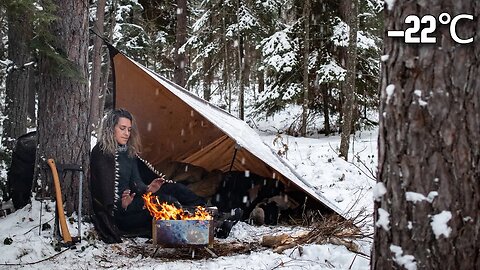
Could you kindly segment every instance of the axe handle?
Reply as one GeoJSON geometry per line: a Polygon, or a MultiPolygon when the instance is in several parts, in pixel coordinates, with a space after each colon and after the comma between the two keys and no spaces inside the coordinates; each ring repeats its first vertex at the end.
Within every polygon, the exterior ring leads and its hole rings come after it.
{"type": "Polygon", "coordinates": [[[72,238],[68,229],[66,222],[65,214],[64,212],[62,196],[60,183],[57,169],[55,163],[56,162],[52,159],[48,159],[47,163],[50,167],[52,174],[55,188],[56,202],[61,230],[63,239],[65,243],[70,243],[72,242],[72,238]]]}

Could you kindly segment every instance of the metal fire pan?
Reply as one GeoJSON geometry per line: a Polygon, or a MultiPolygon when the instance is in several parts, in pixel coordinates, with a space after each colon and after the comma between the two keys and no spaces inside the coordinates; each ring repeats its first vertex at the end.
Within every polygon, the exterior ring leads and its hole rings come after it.
{"type": "Polygon", "coordinates": [[[196,247],[213,246],[213,220],[157,220],[153,219],[152,224],[153,225],[152,234],[153,244],[159,246],[172,248],[173,247],[196,247]]]}

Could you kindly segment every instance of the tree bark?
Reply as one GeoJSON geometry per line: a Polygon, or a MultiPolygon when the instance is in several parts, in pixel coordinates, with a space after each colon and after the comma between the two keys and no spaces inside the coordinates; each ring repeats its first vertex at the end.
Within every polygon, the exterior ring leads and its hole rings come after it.
{"type": "Polygon", "coordinates": [[[303,72],[303,83],[304,91],[303,95],[302,114],[301,136],[306,137],[307,127],[308,110],[309,100],[309,60],[310,44],[309,40],[310,24],[310,10],[311,12],[310,0],[306,0],[304,7],[303,13],[305,34],[304,37],[304,41],[303,72]]]}
{"type": "Polygon", "coordinates": [[[184,51],[180,51],[180,48],[186,43],[187,39],[187,0],[177,0],[177,4],[176,17],[177,21],[176,28],[175,56],[175,58],[174,82],[183,87],[186,85],[186,74],[185,67],[187,63],[187,59],[186,55],[184,51]]]}
{"type": "MultiPolygon", "coordinates": [[[[238,107],[239,112],[238,114],[240,119],[244,120],[244,78],[243,80],[244,72],[244,39],[243,35],[240,31],[240,29],[238,29],[238,78],[239,94],[238,103],[239,109],[238,107]]],[[[237,21],[239,24],[240,22],[240,10],[242,6],[243,5],[242,0],[238,0],[237,21]]]]}
{"type": "MultiPolygon", "coordinates": [[[[386,192],[378,192],[375,204],[375,238],[372,254],[372,269],[468,269],[480,269],[480,93],[479,89],[480,83],[480,46],[478,42],[480,27],[477,21],[464,20],[456,26],[457,34],[462,38],[475,37],[472,44],[458,44],[453,41],[448,27],[436,27],[436,44],[406,44],[400,38],[385,38],[383,54],[389,56],[383,67],[381,88],[378,175],[377,192],[384,187],[386,192]]],[[[385,31],[405,29],[404,19],[408,15],[415,14],[421,17],[430,14],[437,18],[442,12],[448,12],[452,17],[458,14],[472,14],[475,19],[480,15],[480,7],[477,1],[461,1],[451,0],[439,1],[428,0],[424,1],[396,1],[393,8],[385,10],[385,31]]]]}
{"type": "MultiPolygon", "coordinates": [[[[265,91],[265,72],[264,68],[260,69],[257,68],[256,75],[258,83],[258,93],[261,93],[265,91]]],[[[261,63],[263,62],[263,58],[262,53],[260,50],[257,54],[259,55],[259,63],[261,63]]]]}
{"type": "Polygon", "coordinates": [[[203,69],[205,73],[205,75],[203,78],[203,99],[209,101],[211,97],[211,87],[213,80],[213,75],[212,60],[211,56],[207,56],[204,60],[203,65],[203,69]]]}
{"type": "MultiPolygon", "coordinates": [[[[108,89],[110,74],[110,58],[106,56],[104,67],[102,70],[103,77],[101,79],[101,92],[99,96],[99,118],[103,117],[105,108],[111,109],[111,106],[106,106],[107,98],[112,96],[108,89]]],[[[109,41],[112,41],[113,37],[113,31],[116,24],[116,20],[115,20],[117,12],[118,0],[113,0],[110,6],[110,10],[108,13],[107,20],[109,20],[109,29],[107,29],[107,36],[109,41]]],[[[101,130],[101,125],[98,125],[97,134],[100,134],[101,130]]],[[[113,98],[109,98],[108,101],[109,105],[113,103],[113,98]]]]}
{"type": "MultiPolygon", "coordinates": [[[[88,41],[88,1],[66,0],[56,0],[52,2],[56,7],[52,14],[58,18],[45,27],[53,36],[44,39],[45,45],[44,49],[39,51],[39,71],[41,75],[39,81],[38,146],[36,160],[36,169],[39,174],[39,180],[47,194],[51,192],[45,170],[38,169],[44,164],[46,159],[53,158],[57,164],[73,164],[82,165],[86,176],[89,162],[90,138],[88,123],[90,100],[88,89],[87,69],[88,63],[87,51],[88,41]]],[[[74,176],[67,174],[61,184],[67,213],[71,214],[78,205],[78,173],[74,176]]],[[[88,181],[83,182],[84,199],[88,194],[88,181]]],[[[85,207],[89,200],[83,199],[85,207]]]]}
{"type": "Polygon", "coordinates": [[[326,136],[329,136],[331,132],[330,121],[330,112],[329,108],[330,104],[330,92],[328,86],[329,85],[320,85],[319,87],[321,90],[323,98],[323,104],[322,108],[324,117],[324,131],[326,136]]]}
{"type": "MultiPolygon", "coordinates": [[[[101,116],[100,111],[104,111],[99,108],[103,105],[101,101],[101,97],[103,86],[101,83],[102,74],[103,43],[101,38],[93,34],[94,44],[92,58],[93,66],[92,68],[90,94],[91,103],[90,110],[89,121],[90,133],[94,130],[99,127],[101,116]]],[[[97,3],[96,20],[94,24],[95,25],[94,30],[97,34],[103,36],[104,34],[104,30],[105,0],[98,0],[97,3]]]]}
{"type": "Polygon", "coordinates": [[[231,113],[232,101],[232,94],[230,84],[229,58],[229,52],[228,48],[229,44],[228,45],[226,34],[227,36],[226,15],[227,17],[226,12],[225,2],[223,2],[222,5],[222,33],[222,41],[224,45],[223,68],[223,72],[222,72],[224,92],[225,93],[228,105],[228,112],[231,113]]]}
{"type": "Polygon", "coordinates": [[[9,42],[8,51],[8,57],[12,62],[12,66],[8,68],[6,81],[5,114],[6,118],[3,122],[3,138],[2,143],[5,147],[7,152],[12,152],[15,145],[15,140],[21,135],[26,133],[27,129],[28,101],[33,78],[33,60],[30,46],[30,42],[33,36],[33,24],[31,15],[26,7],[12,2],[7,5],[8,31],[8,38],[9,42]]]}
{"type": "Polygon", "coordinates": [[[352,126],[354,106],[355,81],[356,77],[357,38],[358,22],[358,0],[343,0],[341,6],[343,16],[350,28],[349,35],[349,40],[347,53],[345,61],[345,65],[346,73],[345,80],[342,85],[342,93],[344,97],[343,108],[343,116],[340,149],[340,155],[348,161],[348,156],[350,135],[352,131],[352,126]]]}

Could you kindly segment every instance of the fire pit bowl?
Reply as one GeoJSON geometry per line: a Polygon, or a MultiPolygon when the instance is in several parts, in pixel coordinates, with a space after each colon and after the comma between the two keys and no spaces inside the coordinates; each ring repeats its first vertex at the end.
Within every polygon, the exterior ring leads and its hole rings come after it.
{"type": "Polygon", "coordinates": [[[153,225],[152,232],[153,245],[171,248],[174,247],[211,247],[213,244],[213,220],[157,220],[153,219],[152,224],[153,225]]]}

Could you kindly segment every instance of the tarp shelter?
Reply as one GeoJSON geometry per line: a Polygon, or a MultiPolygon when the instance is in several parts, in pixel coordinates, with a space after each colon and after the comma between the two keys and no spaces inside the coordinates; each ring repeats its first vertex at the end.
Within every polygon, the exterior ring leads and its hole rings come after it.
{"type": "Polygon", "coordinates": [[[339,209],[320,194],[267,145],[261,139],[255,131],[243,121],[233,116],[217,106],[213,105],[131,59],[109,45],[114,78],[114,107],[127,109],[135,116],[141,136],[143,146],[142,157],[154,165],[167,161],[180,161],[202,167],[208,170],[220,169],[225,172],[230,170],[247,171],[268,178],[272,178],[282,181],[289,191],[307,195],[310,203],[314,203],[321,208],[341,214],[339,209]]]}

